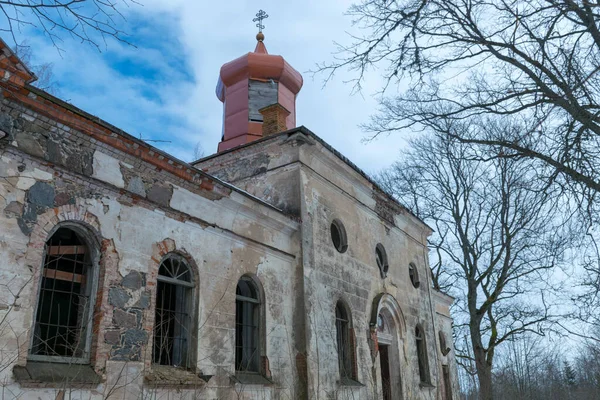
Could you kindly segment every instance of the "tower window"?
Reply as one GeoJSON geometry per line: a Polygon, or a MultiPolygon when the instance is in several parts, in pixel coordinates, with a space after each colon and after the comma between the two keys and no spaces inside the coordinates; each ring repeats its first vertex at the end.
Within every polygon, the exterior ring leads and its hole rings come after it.
{"type": "Polygon", "coordinates": [[[260,329],[260,301],[258,288],[252,279],[247,276],[243,276],[238,282],[236,290],[236,326],[235,359],[236,371],[247,372],[260,372],[259,366],[260,346],[259,347],[260,329]]]}
{"type": "Polygon", "coordinates": [[[35,324],[32,341],[31,359],[48,359],[67,362],[89,359],[90,330],[94,301],[94,274],[95,264],[94,255],[96,250],[77,231],[65,227],[57,230],[46,243],[35,324]]]}
{"type": "Polygon", "coordinates": [[[382,279],[386,277],[389,269],[388,259],[387,258],[387,254],[383,245],[379,243],[378,243],[375,250],[376,256],[376,260],[378,268],[379,268],[382,279]]]}
{"type": "Polygon", "coordinates": [[[330,228],[331,234],[331,238],[335,248],[338,252],[343,253],[347,250],[348,247],[346,231],[343,225],[340,220],[336,219],[332,222],[330,228]]]}
{"type": "Polygon", "coordinates": [[[192,366],[190,349],[191,341],[193,298],[193,291],[194,285],[190,268],[185,259],[177,254],[171,254],[166,257],[160,265],[157,280],[153,354],[153,362],[157,364],[188,368],[192,366]]]}

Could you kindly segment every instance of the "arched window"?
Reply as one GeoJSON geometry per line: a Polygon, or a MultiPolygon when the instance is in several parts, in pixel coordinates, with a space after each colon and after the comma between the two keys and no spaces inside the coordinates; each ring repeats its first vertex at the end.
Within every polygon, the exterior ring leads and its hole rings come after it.
{"type": "Polygon", "coordinates": [[[236,371],[247,372],[260,372],[260,346],[259,342],[260,336],[260,298],[258,288],[253,280],[247,276],[243,276],[238,282],[236,290],[236,326],[235,359],[236,371]]]}
{"type": "Polygon", "coordinates": [[[336,332],[338,356],[340,375],[342,379],[355,379],[356,377],[353,361],[353,339],[351,329],[350,315],[345,305],[339,300],[336,305],[336,332]]]}
{"type": "Polygon", "coordinates": [[[331,222],[330,230],[332,242],[334,246],[338,252],[342,253],[346,252],[348,247],[348,243],[347,236],[345,228],[343,224],[339,219],[336,219],[331,222]]]}
{"type": "Polygon", "coordinates": [[[415,329],[415,335],[416,345],[418,360],[418,365],[419,371],[420,381],[424,383],[429,383],[430,381],[428,361],[427,354],[425,337],[424,332],[421,326],[417,325],[415,329]]]}
{"type": "Polygon", "coordinates": [[[91,326],[93,319],[94,298],[96,290],[97,248],[89,243],[78,228],[60,227],[46,243],[35,324],[30,357],[34,359],[49,359],[53,361],[76,362],[89,361],[89,351],[91,339],[91,326]]]}
{"type": "Polygon", "coordinates": [[[419,288],[420,284],[420,282],[417,268],[415,264],[410,262],[409,267],[409,277],[412,284],[415,288],[419,288]]]}
{"type": "Polygon", "coordinates": [[[194,286],[192,272],[188,263],[181,255],[171,254],[164,259],[159,268],[157,279],[153,355],[153,362],[157,364],[188,368],[193,365],[191,347],[192,343],[193,299],[193,290],[194,286]]]}
{"type": "Polygon", "coordinates": [[[384,247],[381,243],[377,243],[375,251],[376,255],[376,260],[378,268],[379,268],[382,279],[386,277],[388,273],[389,267],[389,265],[386,251],[384,247]]]}
{"type": "Polygon", "coordinates": [[[440,329],[438,337],[439,336],[440,347],[442,355],[446,356],[451,350],[450,347],[447,346],[446,337],[444,333],[440,329]]]}

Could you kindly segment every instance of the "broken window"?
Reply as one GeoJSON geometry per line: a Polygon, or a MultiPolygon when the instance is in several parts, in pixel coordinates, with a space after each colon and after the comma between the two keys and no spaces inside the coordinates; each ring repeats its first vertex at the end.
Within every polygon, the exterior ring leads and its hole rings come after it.
{"type": "Polygon", "coordinates": [[[191,343],[191,333],[193,313],[193,301],[192,297],[194,285],[190,268],[187,262],[182,256],[171,254],[166,257],[159,267],[157,282],[153,352],[153,360],[156,364],[187,368],[192,366],[190,349],[191,343]]]}
{"type": "Polygon", "coordinates": [[[382,244],[378,243],[376,246],[376,259],[377,265],[380,271],[381,277],[384,278],[386,277],[389,269],[389,266],[387,256],[385,249],[382,244]]]}
{"type": "Polygon", "coordinates": [[[338,356],[340,375],[342,379],[354,379],[355,377],[353,365],[353,356],[352,335],[350,323],[350,316],[344,304],[340,300],[336,305],[336,332],[338,356]]]}
{"type": "Polygon", "coordinates": [[[72,229],[65,227],[57,230],[46,243],[44,263],[42,269],[38,304],[32,341],[31,359],[46,359],[51,356],[54,361],[75,362],[87,361],[89,357],[90,327],[92,321],[94,278],[94,248],[79,234],[72,229]]]}
{"type": "Polygon", "coordinates": [[[417,353],[420,381],[423,383],[430,383],[429,370],[425,338],[423,330],[421,326],[417,325],[415,329],[415,336],[417,353]]]}
{"type": "Polygon", "coordinates": [[[259,362],[260,350],[259,346],[260,306],[260,300],[258,288],[252,279],[247,276],[243,276],[238,282],[236,290],[236,326],[235,359],[236,371],[249,372],[260,372],[259,367],[259,362]]]}
{"type": "Polygon", "coordinates": [[[409,267],[409,277],[412,284],[415,288],[419,288],[420,284],[417,268],[415,264],[410,262],[409,267]]]}

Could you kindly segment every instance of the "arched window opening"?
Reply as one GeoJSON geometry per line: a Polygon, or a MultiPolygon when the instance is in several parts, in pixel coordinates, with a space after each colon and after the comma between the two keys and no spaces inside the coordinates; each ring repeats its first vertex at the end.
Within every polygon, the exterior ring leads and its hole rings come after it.
{"type": "Polygon", "coordinates": [[[55,360],[69,362],[89,359],[90,331],[94,301],[95,287],[94,267],[95,249],[75,230],[65,227],[58,229],[46,243],[35,324],[32,341],[31,357],[41,359],[51,357],[55,360]]]}
{"type": "Polygon", "coordinates": [[[244,276],[238,282],[236,290],[236,328],[235,359],[236,371],[245,372],[260,372],[259,366],[260,348],[259,342],[260,334],[259,330],[260,322],[260,300],[258,288],[254,282],[250,277],[244,276]]]}
{"type": "Polygon", "coordinates": [[[427,356],[426,345],[424,333],[422,328],[419,324],[415,329],[415,335],[416,345],[418,360],[418,365],[419,371],[420,381],[424,383],[428,383],[430,382],[428,361],[427,356]]]}
{"type": "Polygon", "coordinates": [[[418,272],[416,265],[414,263],[410,263],[409,266],[409,274],[410,280],[412,284],[415,288],[419,288],[420,284],[418,272]]]}
{"type": "Polygon", "coordinates": [[[389,267],[389,265],[386,251],[383,245],[379,243],[379,244],[376,245],[376,260],[378,268],[379,268],[382,279],[386,277],[388,273],[389,267]]]}
{"type": "Polygon", "coordinates": [[[336,305],[336,332],[338,356],[340,375],[342,379],[354,379],[355,375],[353,365],[353,348],[349,313],[344,305],[340,300],[336,305]]]}
{"type": "Polygon", "coordinates": [[[330,227],[332,243],[338,252],[343,253],[347,250],[348,246],[347,236],[345,228],[343,224],[340,220],[336,219],[332,223],[330,227]]]}
{"type": "Polygon", "coordinates": [[[153,363],[177,367],[190,368],[192,365],[190,348],[192,341],[191,333],[193,313],[193,291],[194,285],[190,268],[186,260],[177,254],[168,255],[161,264],[158,270],[155,315],[153,354],[153,363]]]}
{"type": "Polygon", "coordinates": [[[447,346],[446,337],[444,333],[445,332],[439,331],[439,337],[440,347],[442,355],[446,356],[451,350],[450,347],[447,346]]]}

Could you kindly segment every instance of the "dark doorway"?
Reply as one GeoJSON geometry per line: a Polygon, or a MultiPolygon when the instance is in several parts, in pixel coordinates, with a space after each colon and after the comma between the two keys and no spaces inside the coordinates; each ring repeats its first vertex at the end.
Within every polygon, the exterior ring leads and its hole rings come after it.
{"type": "Polygon", "coordinates": [[[382,384],[383,400],[392,400],[392,395],[390,373],[390,369],[389,354],[388,352],[389,346],[385,345],[379,345],[381,374],[382,384]]]}

